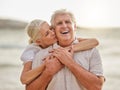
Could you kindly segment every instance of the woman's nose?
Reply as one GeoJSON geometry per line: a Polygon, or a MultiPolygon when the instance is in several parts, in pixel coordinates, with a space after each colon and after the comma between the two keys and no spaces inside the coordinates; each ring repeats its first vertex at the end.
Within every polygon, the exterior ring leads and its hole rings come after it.
{"type": "Polygon", "coordinates": [[[55,35],[55,32],[51,30],[52,31],[50,31],[52,35],[55,35]]]}

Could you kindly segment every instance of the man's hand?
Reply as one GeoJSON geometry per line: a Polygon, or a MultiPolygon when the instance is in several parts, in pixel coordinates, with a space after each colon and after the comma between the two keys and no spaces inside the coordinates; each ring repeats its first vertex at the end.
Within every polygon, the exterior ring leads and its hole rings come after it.
{"type": "Polygon", "coordinates": [[[68,49],[66,49],[61,47],[56,49],[55,49],[53,53],[51,54],[54,56],[63,64],[67,66],[70,64],[72,64],[74,62],[73,57],[73,50],[71,46],[71,49],[66,48],[68,49]]]}
{"type": "Polygon", "coordinates": [[[45,69],[48,73],[49,75],[53,75],[57,73],[59,71],[65,66],[59,62],[56,57],[50,56],[48,56],[45,60],[45,64],[46,68],[45,69]]]}

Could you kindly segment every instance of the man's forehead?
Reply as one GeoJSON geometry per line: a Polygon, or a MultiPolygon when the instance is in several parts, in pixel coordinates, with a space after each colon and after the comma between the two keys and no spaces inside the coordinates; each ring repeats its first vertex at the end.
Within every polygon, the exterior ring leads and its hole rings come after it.
{"type": "Polygon", "coordinates": [[[63,17],[69,18],[68,17],[70,18],[70,15],[68,14],[60,14],[56,15],[56,18],[63,17]]]}
{"type": "Polygon", "coordinates": [[[70,15],[66,14],[59,14],[61,15],[57,15],[55,19],[56,23],[58,21],[67,20],[71,20],[71,19],[70,15]]]}

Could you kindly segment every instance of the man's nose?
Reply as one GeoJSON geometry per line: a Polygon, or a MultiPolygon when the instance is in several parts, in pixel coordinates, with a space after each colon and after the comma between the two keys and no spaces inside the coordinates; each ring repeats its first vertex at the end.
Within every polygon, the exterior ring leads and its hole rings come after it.
{"type": "Polygon", "coordinates": [[[64,21],[62,25],[64,26],[62,27],[67,27],[67,25],[64,21]]]}

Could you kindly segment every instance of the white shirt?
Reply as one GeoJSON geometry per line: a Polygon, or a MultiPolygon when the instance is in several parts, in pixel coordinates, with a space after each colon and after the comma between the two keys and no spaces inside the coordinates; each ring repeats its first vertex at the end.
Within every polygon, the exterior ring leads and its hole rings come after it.
{"type": "Polygon", "coordinates": [[[31,43],[33,44],[28,45],[23,52],[20,58],[21,60],[21,62],[22,60],[24,64],[25,63],[29,61],[33,61],[35,56],[37,52],[39,52],[42,48],[37,45],[36,43],[31,43]]]}
{"type": "MultiPolygon", "coordinates": [[[[36,66],[40,65],[40,61],[42,61],[49,54],[48,51],[49,51],[53,49],[53,45],[50,46],[46,48],[44,48],[44,49],[37,45],[36,43],[33,43],[29,45],[25,49],[22,54],[21,57],[20,57],[21,61],[23,61],[23,64],[29,61],[32,61],[32,63],[36,63],[35,68],[36,66]],[[37,53],[40,54],[40,56],[37,55],[37,53]],[[39,57],[35,58],[36,55],[39,57]],[[39,58],[40,60],[37,60],[37,61],[35,59],[38,59],[39,58]],[[35,61],[33,62],[33,61],[35,61]],[[47,52],[46,51],[47,51],[47,52]],[[38,52],[39,52],[39,53],[38,52]],[[39,63],[38,63],[39,62],[39,63]]],[[[54,49],[55,47],[57,48],[57,44],[54,44],[54,49]]],[[[34,67],[34,64],[33,65],[32,67],[34,67]]]]}
{"type": "MultiPolygon", "coordinates": [[[[94,48],[89,50],[83,51],[81,51],[74,54],[74,58],[75,62],[76,62],[84,68],[90,72],[93,73],[98,76],[103,76],[102,63],[100,56],[96,48],[94,48]]],[[[67,67],[65,67],[56,74],[54,76],[49,84],[47,88],[47,90],[85,90],[85,88],[79,83],[78,82],[76,78],[72,73],[67,67]]],[[[43,62],[42,60],[45,56],[49,54],[48,51],[48,50],[52,48],[53,47],[49,47],[43,50],[41,50],[36,54],[35,59],[33,62],[33,68],[38,66],[43,62]]],[[[59,47],[58,45],[54,45],[53,48],[59,47]]],[[[77,41],[74,41],[74,43],[77,43],[77,41]]]]}

